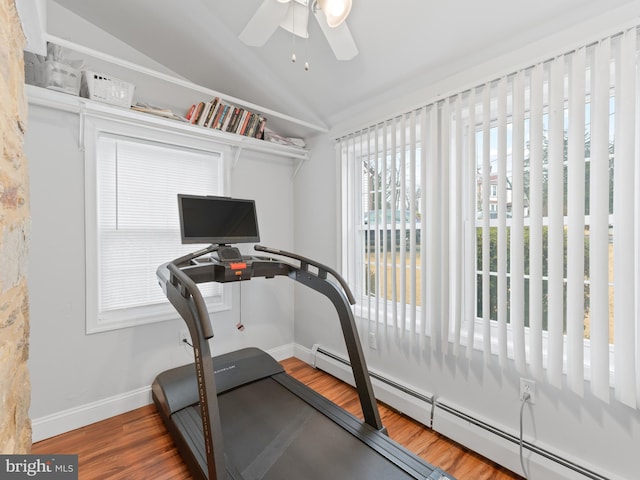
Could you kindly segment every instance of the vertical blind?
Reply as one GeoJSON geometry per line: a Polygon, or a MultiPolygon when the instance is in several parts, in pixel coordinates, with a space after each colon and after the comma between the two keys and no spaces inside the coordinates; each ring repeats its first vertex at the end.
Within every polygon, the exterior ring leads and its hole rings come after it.
{"type": "Polygon", "coordinates": [[[640,89],[637,27],[622,32],[337,139],[337,152],[342,165],[343,219],[343,270],[360,298],[358,312],[371,333],[404,337],[437,353],[470,356],[475,348],[484,351],[484,362],[498,362],[503,368],[512,362],[517,370],[561,389],[565,380],[575,394],[584,395],[585,385],[603,401],[610,401],[612,387],[617,400],[636,409],[640,402],[640,89]]]}
{"type": "MultiPolygon", "coordinates": [[[[155,273],[158,266],[193,249],[194,245],[181,245],[177,196],[178,192],[202,195],[222,194],[222,156],[215,153],[108,135],[99,137],[97,148],[97,205],[98,277],[98,320],[103,323],[114,317],[119,318],[129,310],[142,317],[140,308],[167,302],[157,283],[155,273]]],[[[206,285],[204,294],[220,301],[222,290],[220,286],[206,285]]]]}

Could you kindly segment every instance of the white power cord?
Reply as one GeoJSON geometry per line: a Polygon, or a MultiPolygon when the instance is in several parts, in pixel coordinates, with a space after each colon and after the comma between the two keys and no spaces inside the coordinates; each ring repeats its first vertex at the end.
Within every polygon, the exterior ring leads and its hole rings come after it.
{"type": "Polygon", "coordinates": [[[530,393],[524,393],[522,400],[520,411],[520,427],[519,448],[520,462],[525,479],[530,478],[525,467],[523,455],[523,417],[524,407],[530,398],[530,393]]]}

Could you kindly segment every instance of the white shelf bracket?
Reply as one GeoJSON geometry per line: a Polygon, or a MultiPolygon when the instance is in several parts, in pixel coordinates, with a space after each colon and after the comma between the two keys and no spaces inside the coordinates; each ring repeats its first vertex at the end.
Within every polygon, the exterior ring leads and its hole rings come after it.
{"type": "Polygon", "coordinates": [[[85,148],[84,140],[85,120],[86,115],[85,104],[84,102],[80,102],[79,109],[79,128],[78,147],[81,152],[84,152],[85,148]]]}
{"type": "Polygon", "coordinates": [[[298,173],[302,166],[305,161],[309,159],[309,157],[305,157],[307,158],[299,158],[296,166],[291,178],[294,179],[298,173]]]}
{"type": "Polygon", "coordinates": [[[239,160],[243,147],[241,146],[235,146],[234,145],[233,150],[232,170],[235,170],[237,163],[239,160]]]}

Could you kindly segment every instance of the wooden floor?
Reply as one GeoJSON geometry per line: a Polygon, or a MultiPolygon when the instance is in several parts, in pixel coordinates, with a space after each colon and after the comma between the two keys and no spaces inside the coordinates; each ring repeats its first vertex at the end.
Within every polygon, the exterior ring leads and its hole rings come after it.
{"type": "MultiPolygon", "coordinates": [[[[79,454],[79,480],[147,480],[186,480],[191,478],[187,469],[179,456],[154,407],[151,405],[33,444],[32,454],[79,454]]],[[[523,478],[512,473],[381,404],[380,411],[383,422],[392,438],[430,463],[441,468],[460,480],[505,480],[523,478]]],[[[331,376],[313,368],[298,359],[289,359],[282,362],[288,373],[355,415],[362,416],[355,389],[331,376]]]]}

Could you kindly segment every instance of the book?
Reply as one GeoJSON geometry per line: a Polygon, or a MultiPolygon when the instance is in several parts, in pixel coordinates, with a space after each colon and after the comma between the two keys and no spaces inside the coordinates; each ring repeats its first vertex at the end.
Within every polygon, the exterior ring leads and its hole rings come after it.
{"type": "Polygon", "coordinates": [[[254,114],[253,115],[250,111],[247,116],[240,132],[238,133],[241,135],[246,135],[249,125],[250,124],[254,114]]]}
{"type": "Polygon", "coordinates": [[[211,107],[208,112],[205,120],[202,126],[209,127],[215,111],[217,105],[219,101],[219,97],[217,97],[213,99],[211,103],[211,107]]]}
{"type": "Polygon", "coordinates": [[[231,121],[232,120],[235,109],[235,107],[231,105],[230,105],[223,124],[221,127],[221,130],[226,132],[231,121]]]}
{"type": "Polygon", "coordinates": [[[254,137],[256,125],[259,120],[259,115],[254,113],[251,120],[250,124],[247,129],[246,136],[250,137],[254,137]]]}
{"type": "Polygon", "coordinates": [[[185,117],[188,120],[190,120],[191,116],[192,116],[194,111],[195,111],[196,105],[197,104],[193,104],[189,109],[185,117]]]}
{"type": "Polygon", "coordinates": [[[207,126],[207,127],[212,128],[214,128],[216,123],[219,118],[220,113],[222,108],[223,108],[223,104],[222,101],[218,101],[214,109],[213,108],[212,116],[207,126]]]}
{"type": "Polygon", "coordinates": [[[205,105],[204,102],[199,102],[196,106],[194,111],[192,115],[191,114],[190,123],[192,124],[196,124],[199,119],[200,116],[205,105]]]}
{"type": "Polygon", "coordinates": [[[234,110],[233,115],[227,129],[225,130],[228,132],[235,133],[235,129],[237,125],[240,114],[240,113],[242,109],[238,107],[237,106],[234,110]]]}
{"type": "Polygon", "coordinates": [[[218,123],[215,128],[220,130],[221,128],[222,130],[222,126],[224,123],[226,116],[228,113],[230,107],[229,105],[225,105],[218,123]]]}
{"type": "Polygon", "coordinates": [[[251,113],[246,110],[243,110],[240,116],[236,126],[233,133],[239,134],[244,124],[247,117],[247,116],[251,113]]]}
{"type": "Polygon", "coordinates": [[[136,103],[136,105],[130,106],[132,110],[140,112],[159,116],[172,119],[179,120],[184,122],[189,120],[187,118],[175,114],[172,110],[147,104],[141,103],[136,103]]]}
{"type": "Polygon", "coordinates": [[[261,117],[260,120],[260,124],[258,129],[258,133],[256,134],[256,138],[263,140],[264,138],[264,133],[266,126],[267,119],[265,117],[261,117]]]}
{"type": "Polygon", "coordinates": [[[212,106],[212,102],[206,102],[204,106],[197,122],[197,125],[202,126],[203,126],[210,110],[212,106]]]}

